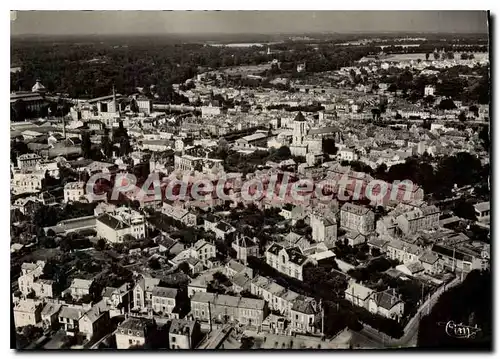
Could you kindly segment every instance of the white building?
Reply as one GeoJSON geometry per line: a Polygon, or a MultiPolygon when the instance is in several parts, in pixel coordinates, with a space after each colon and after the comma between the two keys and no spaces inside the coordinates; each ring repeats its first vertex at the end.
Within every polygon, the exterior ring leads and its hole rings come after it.
{"type": "Polygon", "coordinates": [[[30,325],[36,326],[40,323],[41,319],[41,314],[43,307],[42,303],[31,299],[21,299],[15,306],[13,310],[14,312],[14,323],[16,328],[18,328],[30,325]]]}
{"type": "Polygon", "coordinates": [[[33,172],[26,173],[19,171],[13,171],[13,177],[11,181],[11,190],[13,194],[34,193],[40,192],[43,188],[43,182],[45,178],[45,171],[33,172]]]}
{"type": "Polygon", "coordinates": [[[64,187],[64,201],[65,203],[72,202],[79,202],[85,200],[86,200],[85,193],[85,182],[79,182],[81,181],[77,182],[71,182],[67,183],[64,187]]]}
{"type": "Polygon", "coordinates": [[[121,243],[126,235],[130,235],[137,239],[145,238],[146,232],[145,220],[143,215],[136,211],[125,208],[118,208],[112,213],[102,213],[96,220],[96,226],[97,236],[105,239],[111,243],[121,243]]]}
{"type": "Polygon", "coordinates": [[[300,280],[303,280],[303,269],[306,264],[312,262],[312,261],[302,254],[298,248],[285,248],[278,244],[274,243],[266,250],[266,263],[280,272],[300,280]]]}
{"type": "Polygon", "coordinates": [[[236,251],[237,259],[246,264],[248,256],[253,256],[257,257],[259,253],[259,247],[255,239],[252,239],[246,236],[238,235],[236,240],[232,244],[232,248],[236,251]]]}
{"type": "Polygon", "coordinates": [[[331,219],[324,216],[313,212],[310,216],[310,226],[312,229],[312,239],[316,242],[323,242],[332,243],[336,241],[337,237],[337,224],[334,218],[331,219]]]}
{"type": "Polygon", "coordinates": [[[435,91],[435,87],[431,85],[426,85],[424,89],[424,97],[430,96],[434,96],[435,91]]]}

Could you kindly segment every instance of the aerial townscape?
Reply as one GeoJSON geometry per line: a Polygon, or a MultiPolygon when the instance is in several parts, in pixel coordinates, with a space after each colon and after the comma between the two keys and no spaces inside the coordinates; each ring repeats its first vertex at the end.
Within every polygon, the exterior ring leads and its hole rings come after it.
{"type": "Polygon", "coordinates": [[[467,348],[492,349],[492,287],[490,266],[490,48],[487,29],[480,33],[389,32],[330,33],[155,35],[11,35],[10,131],[11,335],[16,349],[138,349],[147,350],[310,349],[467,348]]]}

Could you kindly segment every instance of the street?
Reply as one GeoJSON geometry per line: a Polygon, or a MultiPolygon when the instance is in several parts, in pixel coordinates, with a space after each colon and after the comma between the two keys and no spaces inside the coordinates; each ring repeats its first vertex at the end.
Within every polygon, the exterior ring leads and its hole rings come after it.
{"type": "Polygon", "coordinates": [[[461,283],[461,277],[456,277],[453,281],[441,287],[422,305],[414,316],[405,327],[403,336],[399,339],[395,339],[367,325],[359,332],[353,332],[353,338],[351,342],[353,348],[377,348],[400,347],[415,347],[417,343],[418,332],[420,319],[430,312],[443,292],[461,283]]]}

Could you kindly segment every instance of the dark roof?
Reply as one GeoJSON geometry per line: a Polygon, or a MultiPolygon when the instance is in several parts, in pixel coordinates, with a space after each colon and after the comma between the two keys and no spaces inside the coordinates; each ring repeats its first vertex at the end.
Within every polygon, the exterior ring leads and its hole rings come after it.
{"type": "Polygon", "coordinates": [[[454,257],[457,260],[467,261],[468,262],[472,262],[472,257],[469,255],[461,253],[459,250],[455,250],[455,251],[451,248],[436,244],[432,246],[432,252],[434,252],[439,255],[443,255],[452,258],[454,257]]]}
{"type": "Polygon", "coordinates": [[[298,265],[302,265],[307,259],[300,251],[300,250],[294,247],[290,248],[289,248],[285,251],[287,252],[289,256],[289,260],[293,263],[297,264],[298,265]]]}
{"type": "Polygon", "coordinates": [[[231,230],[233,228],[228,224],[222,221],[217,224],[216,228],[224,232],[227,232],[231,230]]]}
{"type": "Polygon", "coordinates": [[[306,122],[306,120],[302,113],[303,112],[299,112],[295,118],[294,121],[306,122]]]}
{"type": "Polygon", "coordinates": [[[276,243],[273,243],[268,249],[267,251],[275,255],[278,255],[279,251],[280,251],[284,248],[282,246],[276,243]]]}
{"type": "Polygon", "coordinates": [[[146,328],[150,326],[154,326],[154,321],[151,319],[146,318],[142,318],[130,317],[123,322],[118,325],[118,330],[132,330],[135,335],[138,331],[140,336],[144,336],[144,332],[146,328]]]}
{"type": "Polygon", "coordinates": [[[177,296],[178,290],[173,288],[159,287],[154,287],[152,291],[152,296],[164,297],[171,298],[176,298],[177,296]]]}
{"type": "Polygon", "coordinates": [[[373,293],[372,295],[372,299],[377,303],[377,305],[389,310],[399,303],[402,302],[398,297],[394,295],[390,292],[392,290],[385,290],[387,291],[373,293]]]}
{"type": "Polygon", "coordinates": [[[109,227],[115,229],[120,229],[129,228],[129,225],[121,221],[120,221],[106,213],[100,215],[97,219],[99,221],[109,227]]]}
{"type": "Polygon", "coordinates": [[[169,333],[174,334],[191,335],[196,323],[195,321],[184,320],[180,319],[172,319],[169,331],[169,333]]]}
{"type": "Polygon", "coordinates": [[[311,300],[303,301],[305,300],[297,300],[294,304],[292,308],[292,310],[298,312],[311,315],[315,314],[316,312],[313,305],[311,300]]]}

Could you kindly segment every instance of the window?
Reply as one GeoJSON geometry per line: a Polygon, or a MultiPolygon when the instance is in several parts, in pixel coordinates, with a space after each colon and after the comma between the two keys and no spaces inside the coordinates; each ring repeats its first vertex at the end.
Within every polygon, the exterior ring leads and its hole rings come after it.
{"type": "Polygon", "coordinates": [[[133,345],[133,340],[131,339],[129,339],[129,345],[133,345]]]}
{"type": "Polygon", "coordinates": [[[174,335],[172,338],[172,342],[175,343],[176,342],[176,338],[174,335]]]}

